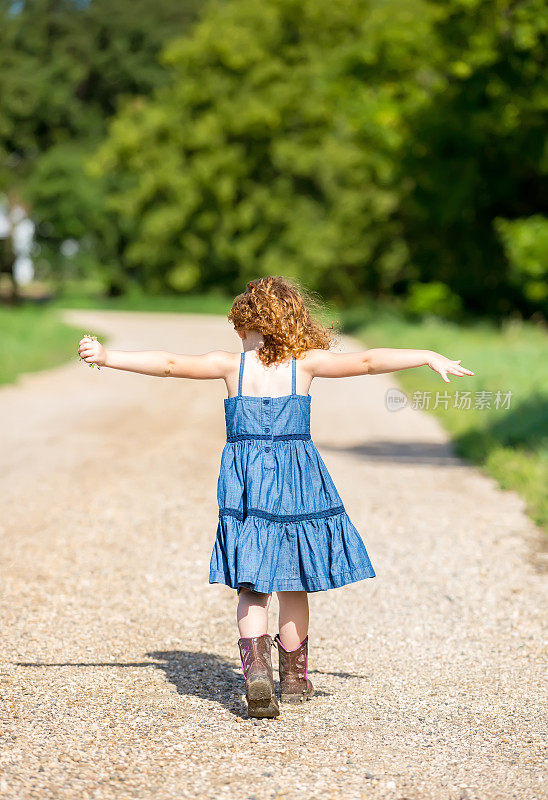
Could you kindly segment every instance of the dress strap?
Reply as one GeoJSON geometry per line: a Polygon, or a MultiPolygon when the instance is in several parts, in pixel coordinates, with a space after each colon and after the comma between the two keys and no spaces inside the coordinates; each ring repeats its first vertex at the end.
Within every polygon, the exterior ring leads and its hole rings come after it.
{"type": "Polygon", "coordinates": [[[292,395],[296,395],[296,361],[295,357],[292,357],[292,395]]]}
{"type": "Polygon", "coordinates": [[[241,355],[239,372],[238,385],[238,396],[242,396],[242,386],[243,374],[245,358],[245,352],[242,352],[241,355]]]}

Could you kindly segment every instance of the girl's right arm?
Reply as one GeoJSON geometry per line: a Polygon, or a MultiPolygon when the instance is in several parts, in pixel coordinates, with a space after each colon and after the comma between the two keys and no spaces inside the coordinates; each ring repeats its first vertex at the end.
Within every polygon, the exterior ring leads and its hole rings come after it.
{"type": "Polygon", "coordinates": [[[310,350],[306,355],[305,362],[312,377],[347,377],[363,375],[372,375],[425,366],[429,367],[440,375],[445,382],[449,382],[448,373],[460,377],[473,375],[474,373],[460,364],[461,360],[452,360],[441,354],[430,350],[424,350],[388,348],[375,348],[362,352],[343,354],[337,354],[323,350],[310,350]]]}
{"type": "Polygon", "coordinates": [[[83,360],[101,367],[106,367],[160,377],[173,377],[203,379],[225,378],[234,368],[236,354],[223,351],[215,351],[200,355],[188,355],[176,354],[165,351],[123,351],[106,349],[100,342],[84,336],[79,342],[78,353],[83,360]]]}

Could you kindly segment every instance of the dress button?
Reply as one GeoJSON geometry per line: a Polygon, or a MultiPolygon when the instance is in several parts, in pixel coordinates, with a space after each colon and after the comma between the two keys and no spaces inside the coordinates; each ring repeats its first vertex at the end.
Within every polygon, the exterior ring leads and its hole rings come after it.
{"type": "Polygon", "coordinates": [[[268,452],[266,453],[270,452],[271,447],[270,449],[270,447],[265,447],[265,452],[268,452]]]}
{"type": "Polygon", "coordinates": [[[264,399],[263,402],[265,405],[269,404],[269,400],[268,399],[264,399]]]}
{"type": "Polygon", "coordinates": [[[265,427],[265,432],[268,433],[270,432],[270,428],[269,427],[265,427]]]}

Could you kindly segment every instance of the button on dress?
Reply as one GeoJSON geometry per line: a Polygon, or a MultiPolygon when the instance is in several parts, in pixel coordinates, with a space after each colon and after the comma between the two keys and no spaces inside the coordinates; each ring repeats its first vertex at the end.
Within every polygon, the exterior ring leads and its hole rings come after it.
{"type": "Polygon", "coordinates": [[[210,563],[209,583],[221,583],[235,589],[247,587],[263,593],[287,590],[314,592],[340,587],[346,584],[375,576],[364,542],[349,518],[332,479],[310,436],[310,395],[296,394],[296,359],[291,360],[292,390],[290,395],[279,397],[242,396],[242,383],[246,355],[242,352],[239,372],[238,395],[224,400],[227,440],[222,453],[217,489],[219,516],[216,537],[210,563]]]}

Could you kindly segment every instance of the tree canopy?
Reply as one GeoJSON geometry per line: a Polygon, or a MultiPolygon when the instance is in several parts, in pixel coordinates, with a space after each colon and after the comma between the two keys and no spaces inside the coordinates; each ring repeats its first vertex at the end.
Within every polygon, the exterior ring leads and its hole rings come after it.
{"type": "Polygon", "coordinates": [[[198,0],[26,0],[22,2],[0,0],[0,189],[25,199],[38,223],[42,245],[49,245],[52,258],[65,238],[80,240],[94,258],[109,257],[113,264],[118,254],[116,226],[108,215],[102,181],[92,178],[86,173],[85,164],[106,132],[106,121],[115,113],[122,98],[147,96],[170,79],[157,57],[166,40],[184,32],[196,15],[198,0]]]}
{"type": "Polygon", "coordinates": [[[0,33],[4,77],[0,87],[0,143],[11,179],[16,171],[43,230],[57,243],[68,236],[82,242],[91,262],[100,263],[106,284],[138,280],[148,291],[239,290],[245,281],[262,274],[292,274],[334,301],[347,302],[364,295],[408,297],[408,308],[457,316],[465,312],[503,315],[511,311],[547,313],[545,224],[547,151],[545,131],[548,96],[545,61],[548,12],[542,0],[255,0],[228,0],[206,4],[194,20],[194,3],[92,0],[89,4],[55,0],[35,0],[16,13],[3,6],[8,32],[0,33]]]}
{"type": "Polygon", "coordinates": [[[548,15],[540,0],[495,3],[484,0],[264,0],[235,0],[211,5],[189,35],[172,42],[162,54],[173,80],[147,101],[132,101],[114,120],[98,161],[99,169],[117,181],[110,195],[113,212],[133,234],[123,254],[128,265],[138,266],[151,289],[189,289],[221,284],[233,290],[255,274],[292,273],[331,297],[348,300],[361,293],[420,292],[422,285],[436,280],[446,288],[447,308],[457,309],[456,296],[470,309],[504,314],[516,306],[529,313],[536,304],[509,279],[509,264],[494,220],[529,216],[543,211],[546,165],[545,114],[548,97],[543,59],[548,15]]]}

